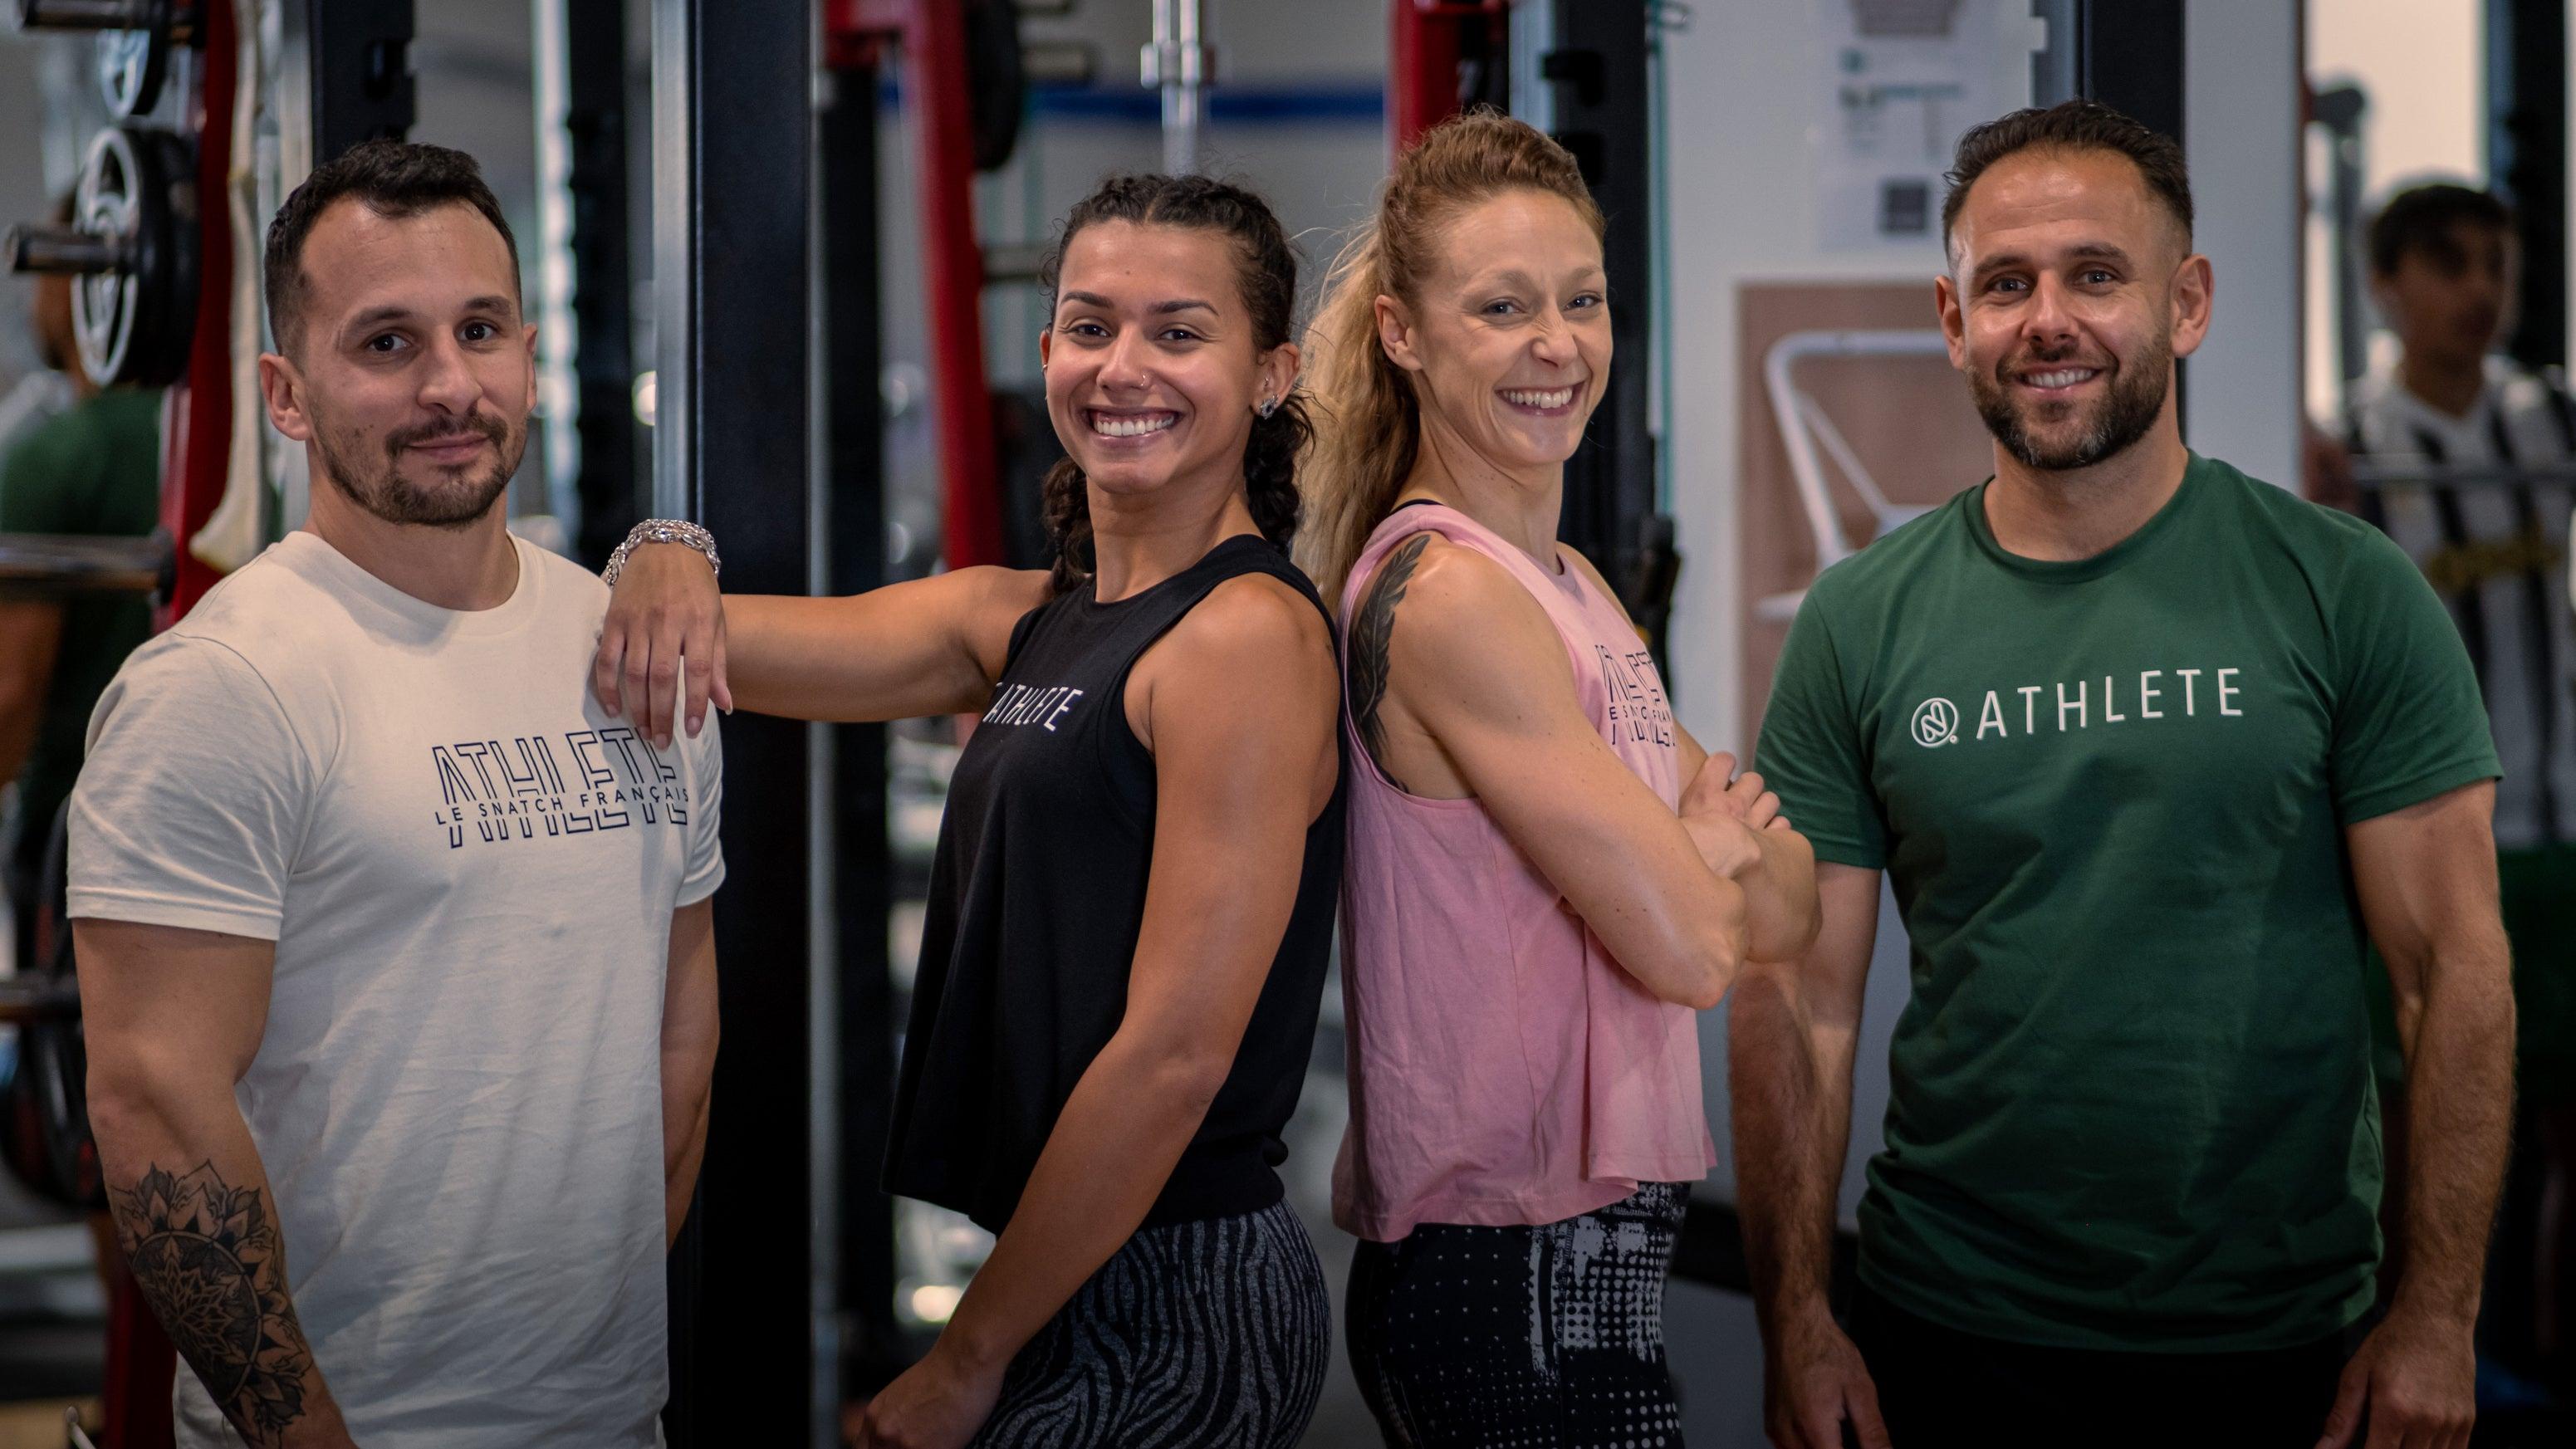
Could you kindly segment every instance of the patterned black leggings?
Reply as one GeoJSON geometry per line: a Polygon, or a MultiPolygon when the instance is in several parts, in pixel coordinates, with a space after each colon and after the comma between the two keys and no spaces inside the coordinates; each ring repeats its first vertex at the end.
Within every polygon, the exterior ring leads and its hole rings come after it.
{"type": "Polygon", "coordinates": [[[1330,1298],[1314,1248],[1291,1209],[1283,1203],[1255,1213],[1142,1230],[1100,1269],[1012,1362],[998,1404],[971,1449],[1295,1449],[1314,1413],[1330,1353],[1330,1298]]]}
{"type": "Polygon", "coordinates": [[[1529,1228],[1423,1224],[1398,1243],[1360,1243],[1351,1273],[1347,1333],[1352,1369],[1389,1446],[1401,1449],[1676,1449],[1683,1441],[1662,1339],[1664,1286],[1688,1191],[1682,1184],[1648,1184],[1620,1203],[1564,1221],[1529,1228]]]}

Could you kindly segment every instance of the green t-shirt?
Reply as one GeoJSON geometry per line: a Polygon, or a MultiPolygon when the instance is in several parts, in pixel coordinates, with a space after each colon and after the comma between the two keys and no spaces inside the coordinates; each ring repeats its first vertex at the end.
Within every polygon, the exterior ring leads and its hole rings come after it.
{"type": "Polygon", "coordinates": [[[2007,554],[1991,535],[1979,486],[1821,575],[1795,621],[1761,731],[1757,764],[1822,860],[1888,870],[1911,943],[1912,998],[1895,1027],[1884,1151],[1869,1163],[1858,1267],[1871,1287],[1914,1314],[1980,1336],[2070,1347],[2222,1352],[2301,1344],[2345,1327],[2372,1299],[2382,1163],[2361,973],[2367,939],[2348,880],[2346,826],[2499,774],[2478,686],[2450,618],[2406,555],[2368,525],[2194,456],[2177,496],[2133,536],[2089,561],[2044,563],[2007,554]]]}
{"type": "MultiPolygon", "coordinates": [[[[160,393],[109,389],[44,422],[0,459],[0,532],[118,536],[148,535],[159,522],[160,393]]],[[[88,718],[99,696],[129,654],[150,636],[150,602],[141,596],[88,595],[65,600],[58,654],[33,748],[20,777],[23,835],[8,846],[26,869],[39,857],[56,812],[77,777],[88,718]]]]}

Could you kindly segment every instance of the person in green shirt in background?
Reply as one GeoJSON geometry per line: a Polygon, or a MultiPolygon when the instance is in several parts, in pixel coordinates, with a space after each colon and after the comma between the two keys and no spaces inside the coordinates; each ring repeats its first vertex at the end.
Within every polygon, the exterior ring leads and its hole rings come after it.
{"type": "Polygon", "coordinates": [[[1803,961],[1744,973],[1729,1018],[1738,1193],[1766,1350],[1767,1428],[1779,1446],[1922,1445],[2462,1446],[2474,1415],[2472,1330],[2510,1118],[2513,1009],[2490,826],[2497,764],[2475,675],[2440,602],[2403,552],[2372,528],[2186,449],[2172,379],[2211,325],[2213,267],[2192,251],[2190,185],[2175,144],[2105,106],[2083,101],[2006,116],[1962,138],[1944,211],[1949,268],[1934,290],[1951,357],[1996,441],[1994,477],[1820,576],[1793,625],[1758,742],[1757,767],[1815,846],[1824,927],[1803,961]],[[1884,1150],[1869,1163],[1849,1330],[1828,1311],[1827,1279],[1858,1021],[1885,872],[1911,942],[1912,998],[1894,1029],[1884,1150]],[[2383,1161],[2361,969],[2374,942],[2388,962],[2414,1095],[2393,1288],[2375,1326],[2383,1161]]]}
{"type": "MultiPolygon", "coordinates": [[[[140,595],[92,595],[54,600],[0,598],[0,782],[16,783],[15,805],[0,825],[0,889],[5,889],[14,915],[13,959],[25,970],[31,956],[43,861],[58,815],[80,767],[85,726],[99,695],[125,659],[151,632],[150,602],[140,595]]],[[[0,456],[0,534],[148,535],[158,523],[161,453],[159,392],[101,388],[83,371],[72,332],[70,279],[43,276],[35,281],[34,323],[41,359],[73,381],[74,405],[33,428],[0,456]]],[[[58,221],[69,222],[67,206],[58,209],[58,221]]]]}

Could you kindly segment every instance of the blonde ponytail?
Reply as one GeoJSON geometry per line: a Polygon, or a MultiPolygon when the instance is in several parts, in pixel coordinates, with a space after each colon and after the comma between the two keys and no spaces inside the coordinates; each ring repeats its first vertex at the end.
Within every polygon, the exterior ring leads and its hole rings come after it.
{"type": "Polygon", "coordinates": [[[1343,581],[1378,522],[1384,518],[1414,465],[1418,438],[1418,407],[1409,381],[1383,350],[1378,335],[1375,301],[1390,292],[1383,275],[1377,220],[1373,217],[1356,231],[1326,276],[1325,298],[1309,328],[1302,367],[1315,418],[1313,436],[1297,473],[1308,522],[1299,542],[1299,560],[1329,605],[1338,612],[1343,581]]]}

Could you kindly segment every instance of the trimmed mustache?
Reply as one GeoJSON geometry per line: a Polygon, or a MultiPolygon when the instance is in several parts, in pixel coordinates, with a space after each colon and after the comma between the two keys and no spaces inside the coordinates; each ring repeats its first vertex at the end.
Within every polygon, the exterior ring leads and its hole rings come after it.
{"type": "Polygon", "coordinates": [[[497,449],[503,446],[508,436],[508,427],[498,418],[471,416],[457,423],[426,424],[398,430],[386,437],[388,457],[398,457],[400,453],[415,446],[440,444],[476,436],[482,437],[497,449]]]}

